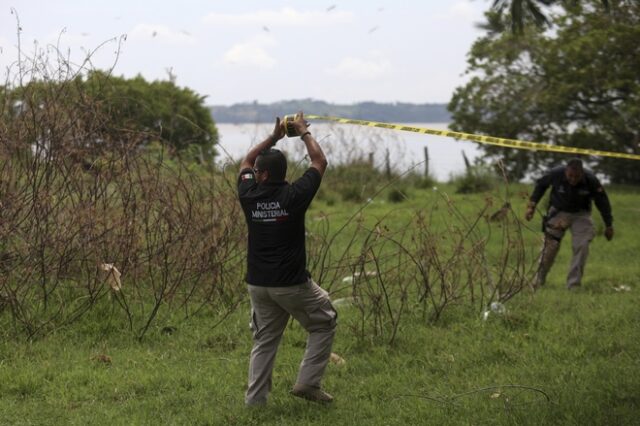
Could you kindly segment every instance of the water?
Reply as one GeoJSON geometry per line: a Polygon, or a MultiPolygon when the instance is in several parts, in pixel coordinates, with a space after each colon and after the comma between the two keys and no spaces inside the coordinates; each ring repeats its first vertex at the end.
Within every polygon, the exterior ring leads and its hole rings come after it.
{"type": "MultiPolygon", "coordinates": [[[[311,122],[310,130],[321,145],[330,163],[334,164],[351,161],[358,158],[367,159],[371,156],[376,166],[385,167],[388,158],[391,167],[398,172],[405,172],[412,168],[419,173],[425,173],[425,146],[429,152],[429,173],[439,181],[446,181],[454,174],[461,174],[465,168],[462,151],[471,162],[481,154],[476,143],[465,141],[457,141],[451,138],[400,131],[337,123],[311,122]]],[[[273,131],[273,124],[264,123],[254,124],[234,124],[223,123],[217,124],[220,140],[218,147],[219,155],[217,162],[220,164],[242,158],[250,147],[261,141],[273,131]]],[[[283,150],[292,161],[302,158],[306,152],[304,145],[299,138],[285,138],[278,143],[277,148],[283,150]]],[[[447,123],[411,123],[410,126],[443,130],[447,129],[447,123]]]]}

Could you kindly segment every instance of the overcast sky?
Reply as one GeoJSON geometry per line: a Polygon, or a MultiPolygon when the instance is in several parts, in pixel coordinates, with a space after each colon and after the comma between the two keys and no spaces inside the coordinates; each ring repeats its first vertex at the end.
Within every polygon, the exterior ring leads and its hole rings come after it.
{"type": "Polygon", "coordinates": [[[472,44],[482,33],[475,27],[491,4],[490,0],[371,0],[341,1],[215,0],[205,1],[121,0],[99,1],[75,0],[0,0],[0,63],[3,80],[17,75],[18,43],[15,9],[19,15],[21,51],[28,57],[39,51],[48,53],[50,64],[55,64],[55,46],[78,64],[91,52],[91,67],[105,69],[114,66],[114,74],[130,77],[140,74],[149,80],[167,79],[169,69],[176,77],[177,85],[186,86],[207,97],[207,103],[225,105],[256,100],[263,103],[289,99],[311,98],[338,103],[351,103],[363,101],[428,103],[448,102],[454,89],[465,82],[466,56],[472,44]]]}

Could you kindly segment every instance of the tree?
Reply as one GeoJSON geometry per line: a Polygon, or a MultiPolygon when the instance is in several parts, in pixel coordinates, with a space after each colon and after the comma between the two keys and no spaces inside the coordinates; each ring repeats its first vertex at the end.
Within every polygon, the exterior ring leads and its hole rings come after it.
{"type": "Polygon", "coordinates": [[[199,95],[188,88],[179,88],[172,80],[148,82],[141,76],[130,79],[112,76],[100,71],[92,71],[83,82],[85,90],[93,100],[106,106],[111,126],[150,133],[147,142],[158,140],[166,142],[179,153],[194,145],[200,148],[204,158],[210,160],[215,154],[214,146],[218,141],[217,129],[209,110],[204,104],[205,97],[199,95]]]}
{"type": "Polygon", "coordinates": [[[0,91],[0,116],[5,124],[4,128],[22,126],[22,130],[15,130],[14,134],[22,134],[28,144],[39,143],[49,152],[58,152],[62,155],[67,155],[71,152],[89,149],[109,149],[109,145],[125,144],[143,147],[153,142],[159,142],[170,148],[175,155],[191,155],[197,150],[197,159],[210,164],[215,154],[215,145],[218,141],[217,129],[209,110],[204,104],[204,97],[197,94],[190,89],[177,87],[173,81],[160,81],[148,82],[140,76],[130,79],[114,76],[102,71],[92,71],[85,75],[79,73],[69,79],[35,79],[15,88],[2,87],[0,91]]]}
{"type": "MultiPolygon", "coordinates": [[[[493,0],[492,9],[502,16],[506,11],[511,24],[511,29],[513,33],[522,33],[524,28],[529,22],[533,22],[536,26],[541,27],[548,25],[549,21],[544,11],[545,8],[562,3],[567,3],[569,0],[493,0]]],[[[609,10],[609,0],[601,0],[600,2],[605,10],[609,10]]],[[[579,0],[572,0],[570,3],[577,4],[579,0]]]]}
{"type": "MultiPolygon", "coordinates": [[[[600,2],[594,1],[564,5],[561,13],[551,19],[552,32],[528,27],[519,35],[495,30],[500,19],[494,11],[488,14],[491,31],[474,43],[469,56],[467,73],[474,75],[465,86],[457,88],[449,104],[455,130],[488,134],[496,136],[636,154],[640,152],[640,3],[622,1],[612,2],[609,14],[602,13],[600,2]]],[[[485,158],[494,161],[501,158],[512,178],[518,179],[536,170],[538,166],[553,163],[561,157],[557,154],[537,153],[484,146],[485,158]]],[[[595,158],[588,160],[616,182],[640,182],[640,169],[630,161],[624,160],[595,158]]]]}

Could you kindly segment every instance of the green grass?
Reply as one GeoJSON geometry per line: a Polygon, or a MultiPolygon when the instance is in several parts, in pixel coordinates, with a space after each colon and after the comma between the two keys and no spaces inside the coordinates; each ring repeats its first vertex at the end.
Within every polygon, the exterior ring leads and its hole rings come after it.
{"type": "MultiPolygon", "coordinates": [[[[207,312],[187,320],[164,314],[140,343],[118,317],[99,317],[99,309],[86,320],[32,342],[3,337],[0,343],[0,424],[5,425],[308,425],[542,425],[637,424],[640,407],[640,320],[637,254],[640,250],[640,235],[635,224],[640,207],[638,190],[611,191],[617,237],[609,243],[600,235],[594,240],[582,289],[572,293],[563,286],[570,255],[570,240],[565,241],[545,288],[535,293],[523,292],[507,302],[505,315],[491,314],[484,321],[478,308],[462,303],[451,306],[436,323],[427,322],[411,300],[394,343],[388,346],[382,338],[358,339],[350,328],[360,319],[356,307],[341,307],[334,351],[346,359],[346,365],[329,365],[323,385],[337,399],[332,406],[320,406],[289,396],[304,348],[305,334],[296,323],[287,328],[276,362],[272,394],[266,408],[246,410],[243,400],[251,341],[247,301],[218,327],[213,328],[219,318],[207,312]],[[177,329],[169,335],[161,330],[168,324],[177,329]],[[631,291],[615,291],[623,283],[631,291]]],[[[391,204],[383,194],[363,210],[366,224],[382,218],[390,227],[404,226],[417,209],[429,209],[439,196],[435,190],[410,188],[407,200],[391,204]]],[[[335,230],[360,207],[357,203],[315,203],[307,219],[329,214],[331,230],[335,230]]],[[[481,209],[487,194],[451,196],[462,213],[472,216],[481,209]]],[[[524,236],[533,249],[538,245],[537,221],[524,236]]],[[[514,210],[524,212],[524,201],[516,195],[528,187],[514,187],[514,210]]],[[[346,240],[336,237],[335,246],[345,246],[346,240]]],[[[596,225],[602,220],[593,212],[596,225]]]]}

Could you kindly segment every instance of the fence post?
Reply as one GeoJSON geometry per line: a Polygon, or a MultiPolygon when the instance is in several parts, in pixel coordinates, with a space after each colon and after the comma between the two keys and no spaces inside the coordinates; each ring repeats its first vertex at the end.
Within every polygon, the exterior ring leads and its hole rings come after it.
{"type": "Polygon", "coordinates": [[[390,153],[389,148],[386,148],[385,157],[385,168],[387,180],[391,178],[390,153]]]}
{"type": "Polygon", "coordinates": [[[424,148],[424,156],[425,162],[424,160],[425,173],[425,177],[428,177],[429,175],[429,157],[428,148],[426,145],[424,148]]]}

